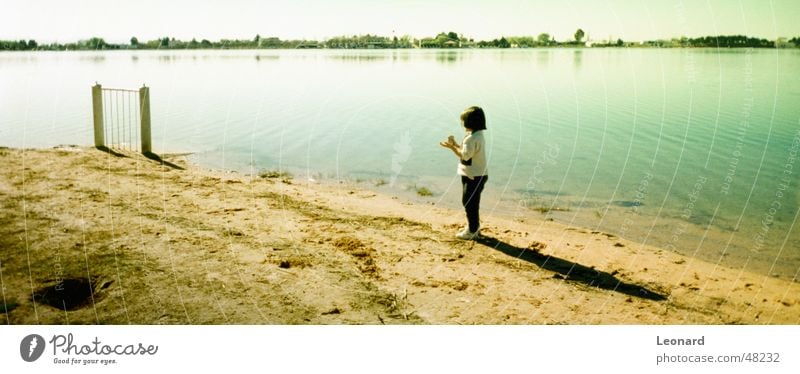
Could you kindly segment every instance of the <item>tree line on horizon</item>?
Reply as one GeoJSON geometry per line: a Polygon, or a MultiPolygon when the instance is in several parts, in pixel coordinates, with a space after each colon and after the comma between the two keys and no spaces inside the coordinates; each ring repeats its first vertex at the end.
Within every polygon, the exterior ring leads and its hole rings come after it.
{"type": "Polygon", "coordinates": [[[440,33],[434,37],[415,39],[409,36],[389,37],[368,34],[364,35],[344,36],[333,37],[323,41],[309,40],[283,40],[277,37],[262,38],[259,34],[252,39],[222,39],[218,41],[210,41],[206,39],[185,41],[167,37],[141,42],[135,37],[131,38],[129,44],[115,44],[106,42],[103,38],[96,37],[71,43],[58,43],[40,44],[33,40],[22,40],[14,41],[0,40],[0,51],[37,51],[96,50],[203,49],[286,49],[309,48],[355,49],[436,48],[526,48],[549,47],[644,47],[679,48],[800,48],[800,37],[781,38],[771,41],[766,39],[737,35],[706,36],[695,38],[686,37],[645,41],[640,43],[623,41],[622,39],[598,41],[583,41],[587,34],[581,29],[577,29],[571,40],[558,41],[548,33],[542,33],[536,36],[522,36],[502,37],[498,39],[477,41],[454,32],[440,33]]]}

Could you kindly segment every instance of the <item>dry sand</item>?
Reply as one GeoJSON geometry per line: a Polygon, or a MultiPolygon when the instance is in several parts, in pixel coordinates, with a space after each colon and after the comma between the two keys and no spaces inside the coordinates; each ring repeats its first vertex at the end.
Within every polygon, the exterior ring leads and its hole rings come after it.
{"type": "Polygon", "coordinates": [[[64,147],[44,150],[0,149],[0,281],[3,290],[0,317],[13,324],[472,324],[800,324],[800,284],[723,267],[598,232],[547,221],[535,212],[526,220],[509,220],[491,216],[482,217],[487,238],[478,242],[458,241],[453,236],[463,221],[463,212],[405,201],[352,185],[314,184],[280,176],[270,178],[204,170],[188,164],[182,155],[163,156],[168,165],[134,154],[116,156],[93,148],[64,147]]]}

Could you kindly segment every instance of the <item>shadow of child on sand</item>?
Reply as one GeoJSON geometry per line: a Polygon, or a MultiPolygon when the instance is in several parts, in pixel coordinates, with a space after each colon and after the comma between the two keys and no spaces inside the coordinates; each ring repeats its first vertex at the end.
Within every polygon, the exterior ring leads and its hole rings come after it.
{"type": "Polygon", "coordinates": [[[493,237],[481,236],[476,242],[499,251],[505,254],[531,263],[545,270],[551,271],[561,275],[565,280],[583,283],[589,286],[622,293],[630,296],[657,301],[667,300],[665,296],[638,285],[624,282],[609,273],[601,271],[573,262],[549,255],[544,255],[532,249],[517,247],[501,241],[493,237]]]}

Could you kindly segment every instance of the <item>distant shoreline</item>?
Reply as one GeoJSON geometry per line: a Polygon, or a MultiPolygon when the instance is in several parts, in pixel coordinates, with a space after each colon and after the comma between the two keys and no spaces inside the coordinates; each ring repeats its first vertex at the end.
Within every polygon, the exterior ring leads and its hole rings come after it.
{"type": "Polygon", "coordinates": [[[475,51],[484,50],[488,51],[525,50],[584,50],[617,49],[656,50],[744,50],[752,49],[767,50],[800,50],[800,48],[763,48],[741,47],[654,47],[647,46],[635,47],[617,47],[615,46],[603,47],[559,46],[552,46],[550,47],[501,48],[494,47],[476,48],[399,48],[395,49],[391,48],[380,49],[358,48],[349,49],[339,48],[228,48],[168,49],[111,49],[89,50],[85,49],[67,50],[0,50],[0,53],[33,52],[120,52],[153,51],[167,52],[176,51],[287,51],[302,50],[305,51],[352,51],[356,52],[373,51],[475,51]]]}
{"type": "Polygon", "coordinates": [[[99,37],[73,42],[40,44],[34,40],[0,40],[0,51],[41,51],[104,50],[180,50],[184,49],[199,50],[230,49],[435,49],[469,49],[548,48],[753,48],[800,48],[800,37],[787,38],[783,37],[771,40],[740,35],[705,36],[694,38],[685,37],[639,41],[627,41],[610,38],[603,40],[584,39],[585,33],[579,28],[571,40],[558,41],[546,32],[535,36],[512,36],[489,40],[477,40],[452,32],[439,34],[435,37],[413,38],[407,35],[398,38],[374,35],[362,35],[333,37],[323,40],[283,40],[277,37],[262,38],[259,34],[252,39],[223,39],[213,42],[207,39],[186,41],[168,37],[141,42],[135,37],[131,38],[129,44],[121,43],[109,43],[99,37]]]}

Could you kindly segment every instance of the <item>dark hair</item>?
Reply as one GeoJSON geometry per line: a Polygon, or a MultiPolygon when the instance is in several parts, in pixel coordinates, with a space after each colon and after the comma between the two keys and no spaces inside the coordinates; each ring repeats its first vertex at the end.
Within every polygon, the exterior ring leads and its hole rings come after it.
{"type": "Polygon", "coordinates": [[[471,106],[463,111],[460,116],[460,118],[463,122],[464,126],[472,131],[486,130],[486,122],[485,115],[483,111],[480,107],[476,106],[471,106]]]}

